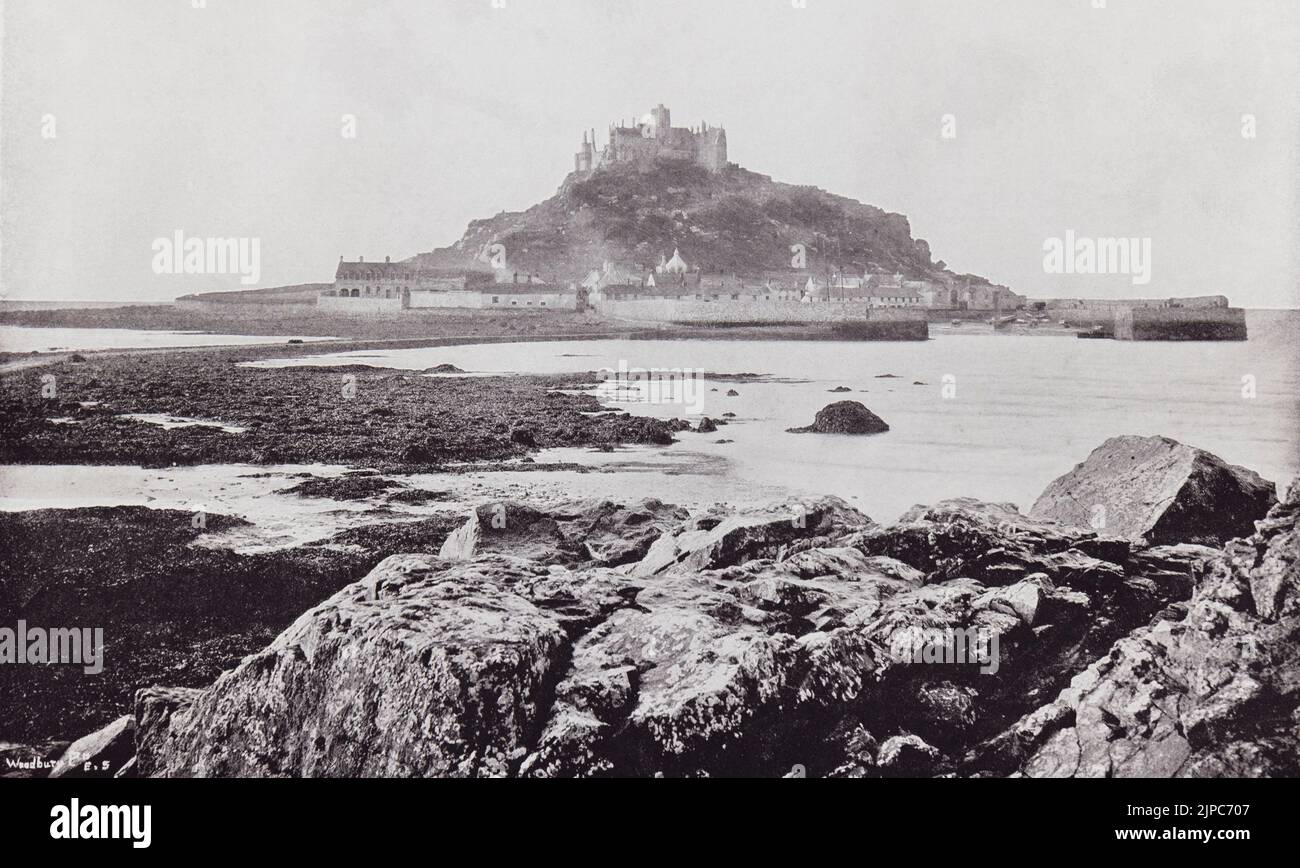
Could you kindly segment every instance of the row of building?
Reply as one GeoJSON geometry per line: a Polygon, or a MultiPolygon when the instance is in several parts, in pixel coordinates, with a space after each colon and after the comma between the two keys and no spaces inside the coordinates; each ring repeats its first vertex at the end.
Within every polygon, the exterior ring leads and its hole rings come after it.
{"type": "Polygon", "coordinates": [[[675,249],[673,255],[647,274],[641,274],[606,263],[602,269],[591,272],[582,284],[594,303],[602,299],[666,298],[722,301],[726,300],[826,302],[845,301],[862,302],[873,308],[917,308],[932,309],[1010,311],[1025,305],[1026,299],[1004,287],[973,283],[969,280],[944,283],[935,281],[906,279],[902,274],[865,273],[861,274],[822,273],[796,269],[764,271],[748,276],[726,273],[709,273],[690,268],[675,249]]]}
{"type": "Polygon", "coordinates": [[[537,275],[508,270],[440,269],[421,268],[407,263],[347,261],[340,258],[333,286],[318,297],[319,308],[346,313],[379,313],[426,308],[517,308],[576,310],[608,308],[620,302],[656,299],[709,302],[759,302],[770,301],[812,303],[853,302],[866,307],[989,311],[1012,311],[1024,306],[1026,298],[1001,287],[963,281],[959,284],[907,279],[900,274],[839,274],[794,270],[764,271],[750,275],[705,271],[689,265],[676,249],[670,257],[662,257],[659,266],[645,272],[608,263],[590,272],[581,283],[556,284],[537,275]]]}

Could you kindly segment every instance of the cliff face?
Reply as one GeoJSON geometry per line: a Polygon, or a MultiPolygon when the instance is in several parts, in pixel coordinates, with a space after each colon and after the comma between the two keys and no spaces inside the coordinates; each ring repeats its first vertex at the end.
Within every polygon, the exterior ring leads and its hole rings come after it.
{"type": "Polygon", "coordinates": [[[411,261],[428,267],[482,266],[491,245],[502,244],[508,269],[557,281],[577,280],[604,262],[649,270],[676,247],[688,264],[707,270],[753,274],[766,269],[790,271],[795,243],[805,245],[808,268],[821,272],[829,265],[850,274],[870,268],[920,279],[948,274],[941,264],[932,263],[928,243],[912,237],[906,217],[814,188],[785,184],[733,165],[716,173],[686,162],[662,160],[652,164],[615,164],[582,176],[571,174],[552,197],[522,212],[504,212],[489,219],[473,221],[456,244],[414,257],[411,261]]]}

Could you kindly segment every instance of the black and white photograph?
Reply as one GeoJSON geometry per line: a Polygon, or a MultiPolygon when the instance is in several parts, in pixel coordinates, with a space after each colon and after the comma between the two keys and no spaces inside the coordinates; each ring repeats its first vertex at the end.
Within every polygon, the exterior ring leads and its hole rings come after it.
{"type": "MultiPolygon", "coordinates": [[[[1249,840],[1285,840],[1276,790],[1240,782],[1300,776],[1300,2],[1271,0],[2,0],[0,11],[0,779],[31,816],[4,831],[52,846],[165,851],[182,828],[165,813],[185,799],[261,804],[425,799],[412,785],[358,779],[845,779],[859,802],[1005,799],[1027,812],[1076,798],[1078,843],[1195,842],[1227,855],[1249,840]],[[354,783],[267,785],[266,778],[339,778],[354,783]]],[[[250,809],[249,831],[277,827],[269,809],[250,809]]]]}

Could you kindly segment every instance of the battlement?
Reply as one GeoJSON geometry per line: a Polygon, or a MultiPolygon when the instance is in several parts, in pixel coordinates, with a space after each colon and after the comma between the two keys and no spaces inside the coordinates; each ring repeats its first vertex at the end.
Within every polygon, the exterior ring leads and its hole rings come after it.
{"type": "Polygon", "coordinates": [[[727,146],[725,130],[720,127],[710,127],[706,121],[695,127],[672,127],[670,109],[661,104],[639,120],[629,123],[620,122],[608,128],[608,143],[597,151],[595,129],[584,132],[581,146],[575,157],[575,171],[581,173],[589,172],[608,164],[626,162],[649,162],[659,159],[675,159],[688,160],[715,172],[727,166],[727,146]]]}

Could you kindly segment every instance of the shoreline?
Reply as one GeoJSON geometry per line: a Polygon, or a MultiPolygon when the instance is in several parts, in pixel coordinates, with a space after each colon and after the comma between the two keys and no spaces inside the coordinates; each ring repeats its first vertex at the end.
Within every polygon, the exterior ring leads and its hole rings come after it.
{"type": "MultiPolygon", "coordinates": [[[[462,567],[447,567],[448,552],[527,558],[559,581],[581,582],[541,610],[579,619],[571,644],[624,609],[625,589],[581,617],[591,569],[609,570],[600,581],[630,582],[639,562],[655,562],[651,544],[751,522],[752,511],[720,506],[683,515],[673,506],[570,506],[530,501],[507,505],[524,537],[493,543],[491,530],[468,527],[461,513],[398,517],[377,508],[373,520],[320,539],[271,551],[246,553],[202,545],[202,537],[237,531],[246,521],[214,511],[196,528],[193,511],[142,506],[96,506],[0,513],[0,528],[9,544],[0,553],[0,604],[32,624],[103,627],[113,668],[94,678],[33,667],[0,667],[0,690],[18,699],[0,719],[0,755],[45,763],[79,735],[134,711],[135,697],[156,687],[202,691],[274,646],[277,634],[379,574],[390,557],[417,558],[459,583],[462,567]]],[[[284,482],[298,497],[365,498],[385,487],[385,474],[547,469],[531,457],[547,446],[613,447],[670,442],[686,423],[630,415],[576,390],[595,385],[595,376],[579,374],[456,378],[366,366],[250,368],[240,362],[360,349],[551,341],[555,335],[458,336],[77,353],[39,363],[57,382],[57,396],[46,399],[31,368],[0,370],[0,463],[164,466],[334,464],[355,468],[341,476],[284,482]],[[243,428],[240,434],[199,426],[168,429],[122,416],[163,413],[243,428]]],[[[970,612],[972,594],[995,601],[979,623],[1006,629],[1009,679],[992,683],[957,674],[935,688],[908,675],[893,676],[872,696],[886,707],[900,703],[923,724],[885,714],[870,726],[921,733],[944,759],[920,768],[949,774],[971,769],[962,754],[1041,705],[1130,631],[1187,602],[1196,578],[1182,555],[1112,541],[1097,533],[1044,528],[1004,506],[957,501],[916,509],[891,525],[864,525],[848,504],[832,509],[823,533],[765,544],[734,561],[698,565],[725,570],[699,587],[666,577],[664,587],[631,582],[651,610],[659,593],[670,595],[670,615],[692,625],[698,594],[714,595],[698,617],[721,618],[708,643],[738,633],[764,643],[781,631],[804,638],[862,628],[845,614],[898,597],[900,617],[936,600],[947,618],[970,612]],[[932,689],[948,703],[974,690],[985,710],[979,724],[961,728],[925,718],[932,689]],[[1023,595],[1038,594],[1052,632],[1041,643],[1032,626],[1005,621],[1023,595]],[[863,556],[897,561],[869,581],[879,598],[856,598],[863,556]],[[821,571],[847,558],[855,570],[827,588],[821,571]],[[826,616],[814,615],[808,603],[848,593],[826,616]],[[1024,551],[1023,525],[1043,538],[1042,550],[1024,551]],[[788,576],[780,565],[803,554],[813,562],[788,576]],[[738,598],[746,618],[727,622],[738,598]]],[[[836,721],[813,717],[805,707],[791,718],[824,741],[800,748],[794,731],[757,708],[756,738],[776,738],[782,764],[797,747],[820,773],[837,772],[843,760],[836,721]]],[[[700,767],[722,773],[771,772],[771,758],[752,767],[709,744],[691,755],[700,767]]],[[[514,760],[502,767],[514,775],[539,767],[569,770],[571,747],[548,747],[540,734],[527,769],[514,760]]],[[[604,747],[613,766],[630,775],[651,773],[637,746],[615,741],[604,747]]],[[[820,657],[797,657],[791,677],[815,670],[820,657]]],[[[685,662],[705,680],[715,677],[712,659],[685,662]]],[[[723,372],[711,376],[740,383],[764,375],[723,372]]],[[[692,766],[666,759],[668,773],[690,774],[692,766]]],[[[864,769],[880,770],[881,754],[873,747],[864,769]]],[[[856,699],[839,712],[868,715],[856,699]]]]}
{"type": "MultiPolygon", "coordinates": [[[[78,735],[131,718],[133,739],[99,774],[242,776],[299,774],[456,775],[459,746],[386,720],[373,745],[352,731],[353,719],[328,712],[339,702],[429,702],[451,727],[476,727],[478,698],[525,703],[517,684],[529,668],[481,669],[508,649],[549,675],[522,751],[486,738],[468,773],[517,776],[779,775],[797,762],[819,777],[1042,775],[1071,756],[1053,735],[1099,739],[1068,703],[1129,703],[1148,675],[1125,668],[1126,650],[1187,632],[1192,666],[1217,634],[1190,615],[1234,586],[1266,587],[1230,572],[1247,568],[1239,553],[1290,545],[1300,511],[1300,483],[1270,507],[1248,472],[1218,464],[1222,485],[1256,486],[1252,511],[1229,524],[1191,494],[1170,511],[1209,509],[1216,539],[1182,536],[1180,531],[1108,534],[964,497],[914,509],[896,523],[881,526],[833,496],[738,512],[725,506],[694,513],[657,501],[536,505],[514,500],[404,526],[375,523],[322,542],[261,556],[195,547],[196,538],[240,523],[220,515],[196,530],[188,513],[129,506],[0,515],[0,529],[23,544],[6,551],[1,591],[28,599],[18,610],[27,622],[104,626],[109,666],[92,680],[36,667],[0,667],[0,688],[23,699],[0,713],[0,748],[12,776],[41,776],[78,735]],[[898,642],[920,629],[975,631],[990,642],[979,658],[946,661],[904,655],[898,642]],[[467,667],[457,693],[433,667],[429,680],[408,675],[446,652],[467,667]],[[1116,686],[1076,698],[1067,685],[1089,673],[1116,686]],[[102,538],[96,570],[87,575],[79,544],[102,538]],[[626,662],[642,673],[625,697],[616,690],[626,662]],[[1229,539],[1257,514],[1250,541],[1229,539]],[[599,720],[579,714],[587,702],[601,702],[599,720]],[[44,708],[44,715],[8,714],[22,707],[44,708]]],[[[1135,771],[1232,760],[1235,738],[1269,742],[1247,726],[1239,735],[1205,740],[1169,759],[1163,738],[1133,730],[1131,750],[1110,761],[1135,771]]],[[[1226,643],[1287,641],[1249,608],[1232,622],[1226,643]]],[[[1140,437],[1162,469],[1174,442],[1140,437]]],[[[1109,483],[1104,467],[1091,467],[1073,485],[1109,483]]],[[[1213,662],[1227,673],[1250,663],[1224,654],[1213,662]]],[[[1116,708],[1154,723],[1169,711],[1116,708]]],[[[1252,676],[1286,681],[1285,663],[1252,676]]],[[[1127,483],[1121,498],[1144,498],[1144,483],[1127,483]]],[[[1295,766],[1285,752],[1269,761],[1279,771],[1295,766]]]]}

